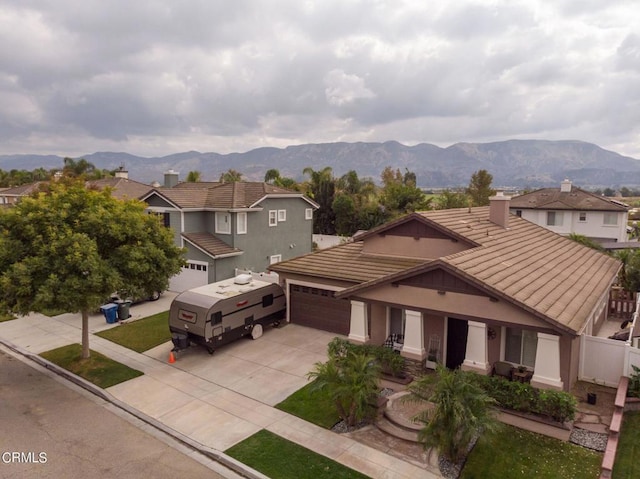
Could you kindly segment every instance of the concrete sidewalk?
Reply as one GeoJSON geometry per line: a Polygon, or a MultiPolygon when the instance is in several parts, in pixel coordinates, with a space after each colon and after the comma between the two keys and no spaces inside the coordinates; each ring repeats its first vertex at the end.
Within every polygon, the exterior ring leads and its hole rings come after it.
{"type": "MultiPolygon", "coordinates": [[[[334,335],[293,325],[268,331],[257,341],[241,340],[229,345],[210,356],[201,347],[188,350],[173,364],[166,363],[172,345],[167,343],[142,354],[127,349],[92,334],[108,327],[125,327],[107,324],[101,314],[90,317],[90,345],[92,349],[144,373],[144,375],[106,389],[108,394],[176,433],[220,453],[262,429],[266,429],[298,444],[376,479],[435,478],[438,474],[302,420],[274,408],[276,404],[306,383],[306,374],[316,361],[326,361],[326,345],[334,335]]],[[[35,314],[0,324],[0,339],[36,354],[68,344],[81,342],[81,324],[79,315],[63,315],[52,318],[35,314]]],[[[167,309],[174,295],[166,293],[158,302],[136,305],[131,309],[132,316],[144,317],[167,309]]]]}

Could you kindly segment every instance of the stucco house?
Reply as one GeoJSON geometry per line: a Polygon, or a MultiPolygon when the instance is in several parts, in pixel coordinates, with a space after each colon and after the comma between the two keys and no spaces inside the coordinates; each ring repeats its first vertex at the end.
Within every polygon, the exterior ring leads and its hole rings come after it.
{"type": "Polygon", "coordinates": [[[600,243],[623,242],[628,242],[627,227],[629,205],[625,204],[612,199],[594,194],[576,187],[568,180],[564,180],[559,188],[545,188],[511,198],[510,211],[514,214],[557,233],[564,235],[568,235],[572,233],[582,235],[600,243]]]}
{"type": "Polygon", "coordinates": [[[313,213],[319,206],[303,194],[260,182],[204,183],[177,183],[174,171],[165,176],[166,187],[154,189],[140,198],[148,204],[148,211],[161,215],[166,226],[174,230],[176,244],[187,249],[187,264],[181,273],[170,280],[170,290],[180,291],[232,277],[237,269],[263,272],[272,264],[298,256],[312,251],[313,213]]]}
{"type": "Polygon", "coordinates": [[[617,260],[509,213],[509,198],[499,194],[491,199],[491,206],[414,213],[356,236],[352,242],[279,263],[269,268],[278,273],[287,294],[289,321],[346,335],[353,342],[382,344],[393,338],[395,346],[414,368],[434,367],[438,361],[450,368],[460,367],[487,375],[498,360],[525,367],[533,386],[569,390],[577,378],[581,333],[593,334],[606,318],[609,290],[620,268],[617,260]]]}

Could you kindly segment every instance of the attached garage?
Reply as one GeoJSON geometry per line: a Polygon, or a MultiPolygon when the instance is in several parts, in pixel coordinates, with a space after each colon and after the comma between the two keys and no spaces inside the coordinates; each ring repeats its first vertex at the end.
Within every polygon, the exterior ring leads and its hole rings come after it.
{"type": "Polygon", "coordinates": [[[169,291],[182,292],[186,290],[205,285],[209,283],[208,278],[208,264],[203,262],[195,261],[188,261],[186,265],[182,268],[181,272],[169,279],[169,291]]]}
{"type": "Polygon", "coordinates": [[[335,299],[335,291],[294,284],[290,284],[289,290],[290,306],[290,322],[343,335],[349,335],[351,310],[349,301],[342,299],[335,299]]]}

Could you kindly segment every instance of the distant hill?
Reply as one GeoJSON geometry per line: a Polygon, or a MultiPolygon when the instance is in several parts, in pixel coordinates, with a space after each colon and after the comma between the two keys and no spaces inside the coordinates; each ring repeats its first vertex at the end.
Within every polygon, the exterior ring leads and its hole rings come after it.
{"type": "MultiPolygon", "coordinates": [[[[129,170],[130,178],[143,182],[162,181],[164,171],[171,169],[179,172],[182,180],[191,169],[201,171],[203,180],[217,180],[221,174],[231,168],[241,172],[250,180],[262,180],[266,171],[271,168],[278,169],[282,175],[301,180],[303,168],[310,166],[317,170],[329,165],[337,177],[353,169],[362,177],[371,177],[378,182],[382,170],[389,165],[402,171],[406,168],[416,173],[419,187],[447,187],[466,186],[473,172],[484,169],[493,175],[493,185],[535,188],[558,185],[565,177],[580,187],[595,187],[640,186],[640,161],[601,148],[594,144],[578,141],[509,140],[490,143],[458,143],[446,148],[424,143],[413,146],[406,146],[394,141],[382,143],[333,143],[296,145],[283,148],[259,148],[243,153],[220,154],[192,151],[160,157],[146,158],[123,153],[99,152],[82,156],[99,168],[114,169],[123,164],[129,170]]],[[[6,170],[62,167],[62,157],[50,155],[0,155],[0,168],[6,170]]]]}

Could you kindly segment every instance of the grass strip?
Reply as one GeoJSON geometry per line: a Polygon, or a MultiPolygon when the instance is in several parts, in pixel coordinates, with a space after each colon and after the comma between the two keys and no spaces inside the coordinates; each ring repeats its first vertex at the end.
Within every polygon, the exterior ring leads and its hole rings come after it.
{"type": "Polygon", "coordinates": [[[171,339],[171,335],[168,322],[169,312],[165,311],[142,319],[126,323],[122,323],[115,327],[96,333],[96,335],[132,350],[141,353],[166,342],[171,339]]]}
{"type": "Polygon", "coordinates": [[[640,411],[632,411],[624,413],[622,428],[620,435],[617,452],[612,475],[613,479],[630,479],[640,477],[640,462],[638,459],[640,456],[640,411]]]}
{"type": "Polygon", "coordinates": [[[90,351],[90,358],[86,359],[81,359],[82,347],[80,344],[72,344],[41,353],[40,356],[65,369],[104,389],[142,375],[143,373],[111,359],[95,351],[90,351]]]}
{"type": "Polygon", "coordinates": [[[251,467],[273,479],[366,479],[368,476],[362,474],[308,449],[283,438],[266,430],[262,430],[224,452],[228,455],[251,467]]]}
{"type": "Polygon", "coordinates": [[[340,419],[335,405],[326,390],[322,391],[311,391],[313,381],[292,394],[283,401],[275,406],[276,408],[296,416],[306,421],[327,429],[331,429],[340,419]]]}
{"type": "Polygon", "coordinates": [[[490,437],[481,437],[469,456],[460,477],[462,479],[485,479],[489,478],[510,479],[530,478],[543,479],[595,479],[599,476],[602,454],[571,443],[505,425],[500,431],[490,437]]]}

